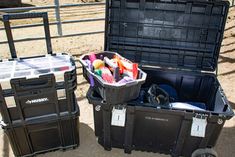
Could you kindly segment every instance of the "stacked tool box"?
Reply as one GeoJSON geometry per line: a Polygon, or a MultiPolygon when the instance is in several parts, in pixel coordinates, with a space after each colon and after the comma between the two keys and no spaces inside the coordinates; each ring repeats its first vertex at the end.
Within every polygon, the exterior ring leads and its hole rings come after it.
{"type": "MultiPolygon", "coordinates": [[[[220,86],[215,73],[217,66],[219,53],[229,6],[229,2],[219,1],[186,1],[162,0],[158,1],[152,0],[107,0],[106,6],[105,50],[116,52],[130,60],[138,63],[147,74],[147,79],[141,90],[149,89],[154,84],[171,86],[177,93],[177,102],[200,102],[205,105],[203,109],[197,110],[186,108],[173,108],[172,106],[162,107],[157,106],[141,99],[141,93],[138,99],[127,102],[118,103],[106,102],[103,98],[101,94],[96,92],[92,86],[86,95],[90,103],[93,104],[95,129],[95,134],[98,138],[99,143],[107,150],[111,150],[112,147],[123,148],[127,154],[134,150],[157,152],[168,154],[175,156],[196,156],[207,155],[216,156],[216,152],[212,149],[215,145],[222,128],[226,120],[230,119],[234,114],[220,86]]],[[[121,96],[113,95],[117,97],[121,96]]]]}
{"type": "Polygon", "coordinates": [[[0,108],[3,121],[1,124],[11,144],[13,151],[16,156],[29,156],[48,151],[59,149],[76,148],[79,144],[79,136],[78,132],[79,118],[79,109],[74,91],[77,85],[77,79],[75,63],[72,57],[64,53],[52,54],[50,36],[47,13],[21,13],[19,14],[15,14],[3,15],[3,19],[6,31],[12,57],[12,59],[4,60],[0,60],[0,108]],[[9,22],[12,19],[37,18],[43,17],[48,54],[43,56],[17,58],[9,22]]]}

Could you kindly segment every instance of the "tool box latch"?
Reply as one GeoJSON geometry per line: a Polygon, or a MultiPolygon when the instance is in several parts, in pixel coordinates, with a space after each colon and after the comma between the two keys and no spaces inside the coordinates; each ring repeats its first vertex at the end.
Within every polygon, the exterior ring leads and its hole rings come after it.
{"type": "Polygon", "coordinates": [[[207,122],[207,115],[198,113],[196,113],[195,117],[193,117],[192,121],[191,132],[191,136],[199,137],[203,137],[203,138],[205,137],[207,122]]]}
{"type": "Polygon", "coordinates": [[[119,106],[114,106],[112,111],[112,115],[111,124],[113,126],[125,127],[126,115],[126,108],[122,105],[117,105],[119,106]]]}

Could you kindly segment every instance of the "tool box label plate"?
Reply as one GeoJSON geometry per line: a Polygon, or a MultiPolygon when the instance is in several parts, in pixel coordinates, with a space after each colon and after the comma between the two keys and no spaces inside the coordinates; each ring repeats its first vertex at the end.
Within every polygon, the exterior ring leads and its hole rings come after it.
{"type": "Polygon", "coordinates": [[[126,116],[126,108],[118,108],[114,107],[112,111],[112,114],[111,125],[116,126],[124,127],[125,126],[126,116]]]}
{"type": "Polygon", "coordinates": [[[192,125],[191,130],[191,136],[200,137],[205,137],[206,128],[207,124],[207,119],[205,119],[193,117],[192,125]]]}

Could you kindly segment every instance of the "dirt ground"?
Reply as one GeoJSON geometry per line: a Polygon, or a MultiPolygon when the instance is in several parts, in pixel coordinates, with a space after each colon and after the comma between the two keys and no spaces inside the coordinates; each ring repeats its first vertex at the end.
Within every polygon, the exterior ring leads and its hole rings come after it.
{"type": "MultiPolygon", "coordinates": [[[[28,4],[31,5],[41,6],[45,5],[49,5],[54,4],[54,0],[22,0],[22,3],[28,5],[28,4]]],[[[93,2],[96,0],[82,0],[84,1],[80,0],[59,0],[59,3],[62,4],[75,4],[81,2],[93,2]]]]}
{"type": "MultiPolygon", "coordinates": [[[[118,149],[114,149],[110,152],[103,149],[96,141],[94,134],[94,127],[92,106],[88,104],[85,95],[88,88],[88,84],[83,78],[81,69],[78,67],[78,87],[76,91],[76,95],[79,101],[78,102],[81,111],[80,122],[80,145],[78,149],[66,151],[67,152],[58,151],[40,155],[42,157],[65,157],[69,156],[84,157],[107,157],[111,156],[116,157],[120,157],[124,156],[131,157],[164,157],[168,155],[165,155],[134,151],[129,155],[124,154],[123,150],[118,149]]],[[[224,38],[219,61],[219,66],[218,77],[232,107],[235,112],[235,99],[234,95],[235,91],[235,25],[234,21],[235,19],[235,8],[231,8],[227,22],[224,38]]],[[[64,38],[57,38],[52,40],[53,46],[53,50],[56,52],[67,52],[71,54],[76,58],[85,53],[92,52],[96,52],[103,50],[104,34],[98,34],[94,35],[80,36],[64,38]]],[[[235,153],[235,118],[234,118],[226,122],[215,149],[218,153],[220,157],[233,157],[235,153]]],[[[42,54],[46,52],[45,41],[30,41],[26,42],[17,42],[16,46],[19,56],[24,56],[42,54]]],[[[67,34],[77,32],[83,32],[104,30],[104,21],[98,22],[91,22],[80,24],[71,24],[63,25],[64,34],[67,34]]],[[[17,29],[13,31],[15,39],[29,38],[37,36],[38,37],[43,35],[43,29],[39,27],[35,28],[17,29]]],[[[12,157],[13,155],[10,145],[6,136],[4,135],[3,130],[0,130],[0,156],[5,157],[12,157]]],[[[9,52],[8,45],[2,44],[0,47],[0,58],[9,58],[9,52]]],[[[5,32],[0,31],[0,41],[6,40],[5,32]]],[[[51,25],[51,34],[56,36],[56,27],[51,25]]],[[[80,67],[79,63],[76,64],[80,67]]]]}

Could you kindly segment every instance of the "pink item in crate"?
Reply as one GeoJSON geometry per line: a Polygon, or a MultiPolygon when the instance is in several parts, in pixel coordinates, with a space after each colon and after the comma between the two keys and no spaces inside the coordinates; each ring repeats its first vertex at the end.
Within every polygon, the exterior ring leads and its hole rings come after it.
{"type": "Polygon", "coordinates": [[[108,68],[107,67],[103,67],[102,69],[101,67],[102,78],[105,82],[110,83],[115,83],[115,80],[112,74],[108,68]]]}
{"type": "Polygon", "coordinates": [[[89,59],[92,64],[97,58],[95,54],[93,53],[89,55],[89,59]]]}

